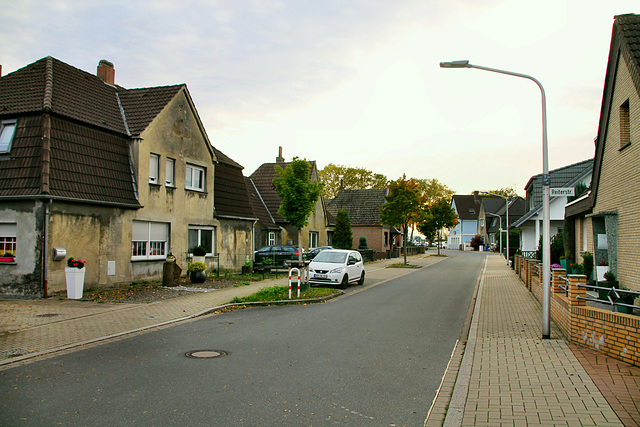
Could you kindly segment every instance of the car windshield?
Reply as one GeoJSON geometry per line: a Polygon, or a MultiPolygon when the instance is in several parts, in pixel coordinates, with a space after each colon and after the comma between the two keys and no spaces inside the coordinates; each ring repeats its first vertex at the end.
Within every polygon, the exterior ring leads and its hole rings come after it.
{"type": "Polygon", "coordinates": [[[347,253],[341,252],[326,251],[322,251],[314,258],[314,262],[338,263],[344,263],[347,255],[347,253]]]}

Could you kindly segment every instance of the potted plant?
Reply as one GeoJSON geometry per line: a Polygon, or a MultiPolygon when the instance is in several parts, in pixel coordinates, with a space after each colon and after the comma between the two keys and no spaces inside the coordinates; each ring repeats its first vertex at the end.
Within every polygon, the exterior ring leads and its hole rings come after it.
{"type": "Polygon", "coordinates": [[[206,275],[205,271],[207,267],[205,263],[200,261],[189,263],[188,270],[190,273],[190,279],[192,283],[203,283],[206,279],[206,275]]]}
{"type": "Polygon", "coordinates": [[[168,262],[172,263],[176,261],[176,257],[170,252],[167,256],[166,258],[166,262],[168,262]]]}
{"type": "Polygon", "coordinates": [[[247,274],[252,272],[253,270],[253,263],[249,255],[247,255],[243,266],[242,267],[242,274],[247,274]]]}
{"type": "Polygon", "coordinates": [[[9,252],[5,252],[4,254],[0,256],[0,262],[11,263],[15,262],[15,259],[13,254],[9,252]]]}
{"type": "Polygon", "coordinates": [[[578,263],[576,262],[577,263],[572,263],[570,264],[570,268],[572,272],[572,274],[583,274],[583,264],[578,263]]]}
{"type": "Polygon", "coordinates": [[[609,270],[609,266],[607,261],[605,260],[601,260],[596,267],[596,281],[599,282],[606,280],[605,278],[605,274],[610,271],[609,270]]]}
{"type": "Polygon", "coordinates": [[[620,287],[618,292],[619,298],[616,298],[615,294],[612,289],[610,292],[614,295],[611,295],[614,300],[614,305],[616,306],[617,312],[628,314],[633,314],[635,308],[621,305],[617,304],[620,303],[630,305],[634,305],[635,295],[633,294],[628,294],[624,292],[619,292],[625,290],[624,288],[620,287]]]}
{"type": "Polygon", "coordinates": [[[604,282],[598,282],[598,286],[604,288],[608,289],[598,289],[599,299],[603,300],[608,301],[608,296],[611,288],[617,288],[618,284],[615,274],[613,272],[607,271],[603,276],[604,282]]]}
{"type": "Polygon", "coordinates": [[[67,266],[65,269],[65,273],[67,293],[67,299],[82,299],[85,274],[86,269],[84,268],[86,261],[70,257],[67,261],[67,266]]]}
{"type": "Polygon", "coordinates": [[[196,262],[204,262],[207,251],[204,247],[200,246],[195,246],[191,251],[193,255],[193,261],[196,262]]]}

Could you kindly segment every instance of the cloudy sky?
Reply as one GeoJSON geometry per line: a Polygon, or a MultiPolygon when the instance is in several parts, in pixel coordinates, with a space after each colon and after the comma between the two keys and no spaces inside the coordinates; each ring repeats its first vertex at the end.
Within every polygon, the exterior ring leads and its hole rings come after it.
{"type": "Polygon", "coordinates": [[[244,166],[248,176],[263,162],[274,162],[280,145],[288,161],[294,156],[317,161],[320,168],[330,163],[366,168],[395,180],[404,173],[409,177],[437,179],[461,194],[510,186],[522,194],[529,177],[542,172],[540,90],[529,80],[470,69],[441,69],[438,62],[465,59],[475,64],[532,75],[543,84],[547,97],[550,169],[592,158],[614,15],[640,12],[637,0],[243,0],[178,1],[0,0],[0,60],[3,76],[48,55],[93,74],[100,59],[114,62],[117,84],[129,88],[187,83],[212,144],[244,166]]]}

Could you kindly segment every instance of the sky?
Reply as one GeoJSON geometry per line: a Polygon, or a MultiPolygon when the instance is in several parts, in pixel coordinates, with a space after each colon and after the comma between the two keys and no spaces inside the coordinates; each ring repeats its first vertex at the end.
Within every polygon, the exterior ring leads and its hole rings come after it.
{"type": "Polygon", "coordinates": [[[334,0],[156,0],[152,1],[34,0],[0,0],[0,61],[3,76],[49,55],[93,75],[101,58],[114,63],[116,84],[128,88],[186,84],[212,144],[244,167],[246,177],[265,162],[274,162],[280,145],[286,160],[296,157],[315,160],[320,169],[330,163],[367,169],[395,180],[402,176],[440,181],[460,195],[512,186],[521,196],[530,177],[542,172],[541,90],[530,80],[473,69],[441,69],[439,62],[466,59],[473,64],[531,75],[541,82],[546,92],[550,170],[593,157],[614,15],[640,12],[637,0],[334,0]]]}

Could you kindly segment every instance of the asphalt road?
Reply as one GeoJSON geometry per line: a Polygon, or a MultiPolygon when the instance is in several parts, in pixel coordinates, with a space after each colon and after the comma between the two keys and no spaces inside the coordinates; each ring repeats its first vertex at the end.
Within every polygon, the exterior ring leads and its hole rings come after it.
{"type": "Polygon", "coordinates": [[[477,253],[448,252],[448,259],[395,280],[382,283],[371,280],[363,288],[353,287],[347,295],[326,303],[309,305],[250,308],[204,318],[6,370],[0,377],[0,425],[232,425],[326,425],[341,424],[380,426],[423,425],[456,341],[459,337],[484,257],[477,253]],[[219,350],[229,353],[224,357],[201,359],[187,358],[184,353],[196,350],[219,350]]]}

